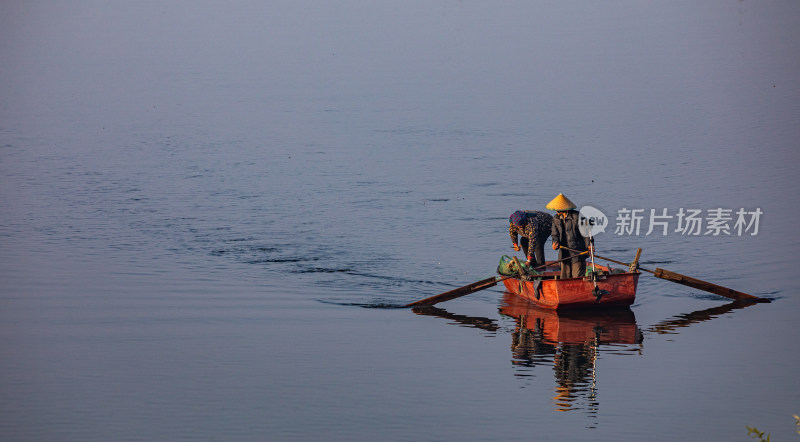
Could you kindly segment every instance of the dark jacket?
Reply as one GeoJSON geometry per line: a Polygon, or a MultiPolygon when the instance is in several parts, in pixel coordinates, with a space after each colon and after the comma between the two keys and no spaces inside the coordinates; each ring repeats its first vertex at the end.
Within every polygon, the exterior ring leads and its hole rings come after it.
{"type": "MultiPolygon", "coordinates": [[[[573,210],[568,212],[567,216],[564,218],[557,214],[553,216],[552,231],[552,241],[560,246],[564,246],[581,252],[587,250],[590,242],[589,238],[584,238],[581,233],[579,227],[579,212],[573,210]]],[[[559,259],[574,255],[578,254],[561,249],[559,255],[559,259]]],[[[581,259],[585,259],[585,255],[581,257],[574,257],[571,261],[577,262],[581,259]]]]}

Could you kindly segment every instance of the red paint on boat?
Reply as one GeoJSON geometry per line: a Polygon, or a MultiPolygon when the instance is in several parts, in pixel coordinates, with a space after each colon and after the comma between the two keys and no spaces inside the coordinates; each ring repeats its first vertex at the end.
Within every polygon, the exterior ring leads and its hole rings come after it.
{"type": "MultiPolygon", "coordinates": [[[[589,277],[563,279],[541,279],[539,290],[536,290],[536,281],[527,281],[515,278],[508,278],[503,281],[508,291],[532,302],[542,308],[553,309],[607,307],[623,307],[632,305],[634,301],[640,272],[626,272],[622,273],[603,274],[597,282],[597,288],[607,292],[598,299],[593,295],[594,284],[589,277]]],[[[543,273],[544,278],[559,275],[557,271],[543,273]]],[[[599,270],[609,272],[608,268],[604,266],[595,266],[599,270]]]]}

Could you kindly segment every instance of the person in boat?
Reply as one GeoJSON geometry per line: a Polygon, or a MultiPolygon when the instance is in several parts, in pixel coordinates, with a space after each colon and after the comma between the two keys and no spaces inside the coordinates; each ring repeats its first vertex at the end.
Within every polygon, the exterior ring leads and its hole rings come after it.
{"type": "Polygon", "coordinates": [[[554,250],[559,250],[559,260],[569,258],[561,262],[561,279],[580,277],[585,276],[587,255],[577,256],[582,252],[589,250],[592,245],[589,238],[584,238],[579,229],[579,213],[576,209],[576,205],[562,194],[560,194],[546,205],[547,209],[557,211],[553,217],[551,230],[552,238],[552,246],[554,250]],[[571,251],[559,248],[563,246],[577,251],[571,251]]]}
{"type": "Polygon", "coordinates": [[[527,258],[527,265],[536,267],[545,265],[544,249],[544,245],[547,239],[551,234],[552,224],[553,219],[549,214],[539,211],[516,211],[509,217],[509,234],[511,238],[514,250],[519,251],[521,246],[523,252],[527,258]]]}

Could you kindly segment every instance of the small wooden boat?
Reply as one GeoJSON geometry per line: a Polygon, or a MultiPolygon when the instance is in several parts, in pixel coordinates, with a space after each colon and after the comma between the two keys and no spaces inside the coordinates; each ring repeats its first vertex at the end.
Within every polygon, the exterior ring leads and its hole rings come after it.
{"type": "MultiPolygon", "coordinates": [[[[560,279],[559,263],[548,262],[548,266],[543,273],[526,276],[511,276],[501,273],[506,289],[510,292],[532,302],[541,308],[552,309],[564,309],[610,307],[624,307],[632,305],[635,299],[638,280],[640,273],[636,271],[632,272],[627,269],[612,269],[608,266],[595,264],[595,272],[583,277],[560,279]]],[[[591,265],[587,262],[587,268],[591,269],[591,265]]]]}
{"type": "MultiPolygon", "coordinates": [[[[494,276],[433,296],[407,304],[406,307],[416,307],[429,306],[454,299],[494,286],[502,281],[510,292],[529,300],[544,308],[553,309],[567,308],[618,307],[630,306],[634,302],[640,270],[652,273],[655,277],[709,292],[721,296],[744,302],[757,302],[770,303],[771,299],[758,297],[664,269],[649,270],[638,266],[641,249],[637,249],[636,256],[630,264],[592,253],[592,259],[598,258],[613,263],[625,266],[627,270],[615,269],[595,263],[591,271],[581,278],[559,279],[560,272],[556,268],[556,263],[564,260],[548,262],[544,273],[538,273],[539,267],[530,269],[522,265],[518,260],[504,255],[501,259],[497,272],[500,276],[494,276]]],[[[561,248],[580,255],[589,254],[561,246],[561,248]]]]}

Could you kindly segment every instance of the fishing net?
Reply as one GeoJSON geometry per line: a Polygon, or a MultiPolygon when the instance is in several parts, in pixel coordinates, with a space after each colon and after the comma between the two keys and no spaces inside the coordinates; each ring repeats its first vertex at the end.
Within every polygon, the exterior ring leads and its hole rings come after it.
{"type": "MultiPolygon", "coordinates": [[[[519,275],[516,264],[511,257],[503,254],[498,265],[497,271],[500,275],[507,276],[515,276],[519,275]]],[[[521,265],[526,274],[531,275],[536,275],[540,274],[540,273],[524,263],[520,262],[521,265]]]]}

